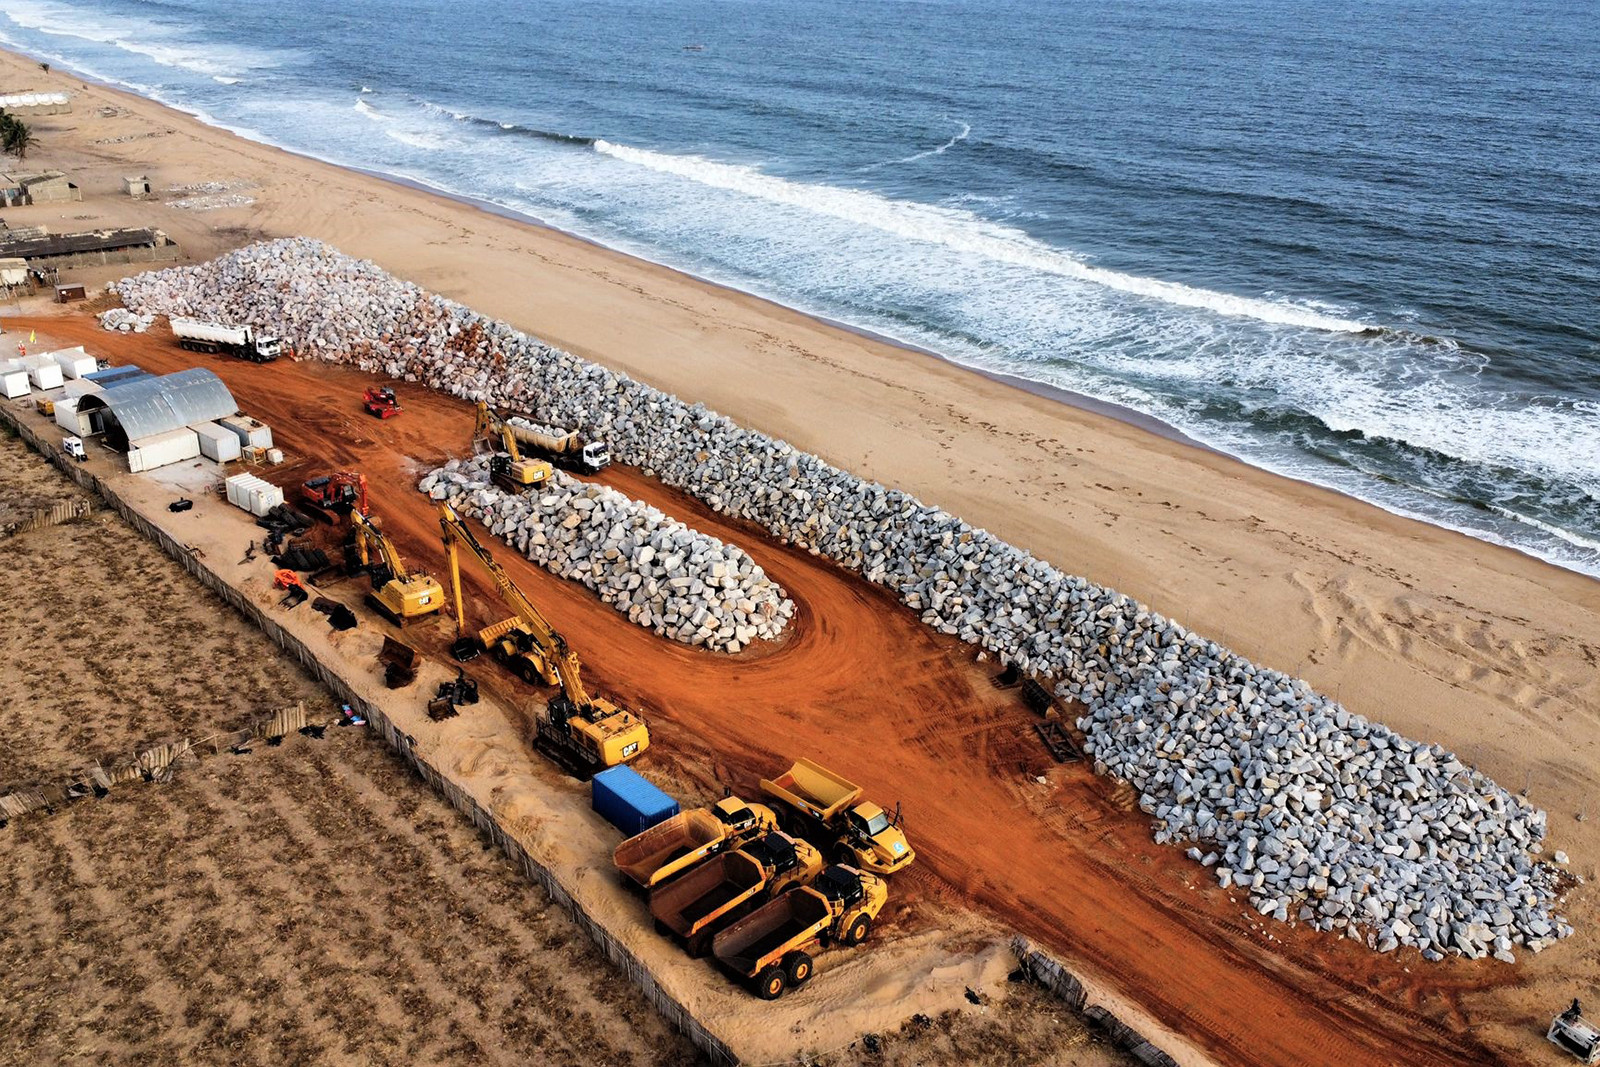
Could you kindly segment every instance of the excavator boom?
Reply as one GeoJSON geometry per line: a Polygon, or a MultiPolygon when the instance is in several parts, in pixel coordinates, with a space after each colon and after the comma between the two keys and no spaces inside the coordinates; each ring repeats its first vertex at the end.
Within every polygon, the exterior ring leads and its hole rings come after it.
{"type": "Polygon", "coordinates": [[[360,556],[364,565],[370,564],[370,552],[375,551],[381,564],[393,578],[403,583],[409,580],[410,576],[400,556],[370,517],[357,511],[352,511],[351,519],[360,549],[360,556]]]}
{"type": "Polygon", "coordinates": [[[449,562],[458,636],[466,629],[457,547],[463,544],[493,578],[501,600],[516,613],[512,618],[483,630],[480,635],[498,643],[500,654],[531,682],[532,671],[560,688],[560,694],[550,702],[547,718],[539,724],[541,737],[553,735],[563,746],[579,752],[589,761],[606,767],[626,761],[648,746],[648,731],[642,720],[608,700],[590,697],[581,683],[581,661],[560,634],[522,592],[447,503],[439,503],[440,521],[449,562]]]}
{"type": "Polygon", "coordinates": [[[362,511],[353,509],[351,513],[352,532],[361,566],[373,580],[374,592],[368,598],[369,605],[401,626],[409,619],[435,612],[443,606],[443,591],[438,582],[427,574],[419,573],[414,575],[407,570],[398,552],[372,519],[362,511]]]}
{"type": "Polygon", "coordinates": [[[546,460],[523,457],[516,434],[509,424],[480,400],[476,406],[476,415],[473,440],[475,448],[479,440],[494,440],[499,442],[500,454],[491,458],[491,474],[495,482],[515,492],[521,492],[548,481],[553,475],[553,467],[546,460]]]}

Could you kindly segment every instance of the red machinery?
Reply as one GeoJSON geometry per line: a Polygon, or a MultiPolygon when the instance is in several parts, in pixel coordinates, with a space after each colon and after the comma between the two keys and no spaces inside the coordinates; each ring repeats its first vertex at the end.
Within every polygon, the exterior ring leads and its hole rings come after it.
{"type": "Polygon", "coordinates": [[[367,481],[363,474],[346,471],[317,477],[303,483],[302,492],[304,499],[318,508],[317,516],[332,522],[326,512],[347,513],[353,508],[365,516],[368,512],[367,481]]]}
{"type": "Polygon", "coordinates": [[[364,394],[364,406],[367,413],[381,419],[387,419],[400,413],[402,409],[392,388],[386,387],[368,387],[364,394]]]}

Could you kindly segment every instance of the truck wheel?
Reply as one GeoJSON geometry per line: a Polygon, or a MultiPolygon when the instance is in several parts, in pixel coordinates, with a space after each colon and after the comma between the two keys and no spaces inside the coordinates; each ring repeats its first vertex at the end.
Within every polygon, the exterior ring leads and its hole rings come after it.
{"type": "Polygon", "coordinates": [[[654,921],[654,929],[656,934],[663,937],[670,937],[671,931],[665,922],[658,919],[654,921]]]}
{"type": "Polygon", "coordinates": [[[709,954],[712,938],[702,933],[689,938],[686,943],[686,951],[691,958],[698,959],[703,958],[709,954]]]}
{"type": "Polygon", "coordinates": [[[870,932],[872,919],[868,914],[860,914],[852,921],[845,934],[844,943],[853,946],[858,945],[866,940],[870,932]]]}
{"type": "Polygon", "coordinates": [[[777,965],[769,965],[758,974],[756,980],[756,993],[763,1000],[777,1000],[782,994],[785,987],[785,976],[782,968],[777,965]]]}
{"type": "Polygon", "coordinates": [[[810,979],[813,973],[814,965],[812,957],[804,951],[795,951],[788,954],[783,961],[784,973],[790,987],[799,987],[810,979]]]}
{"type": "Polygon", "coordinates": [[[852,866],[858,866],[859,862],[855,853],[851,848],[843,844],[839,844],[834,851],[834,863],[852,866]]]}

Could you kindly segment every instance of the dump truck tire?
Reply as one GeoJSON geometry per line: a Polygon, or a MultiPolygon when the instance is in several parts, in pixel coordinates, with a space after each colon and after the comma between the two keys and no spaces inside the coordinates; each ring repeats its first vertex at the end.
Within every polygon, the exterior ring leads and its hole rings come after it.
{"type": "Polygon", "coordinates": [[[848,927],[843,940],[846,945],[854,946],[860,944],[866,940],[870,933],[872,921],[870,915],[862,914],[856,917],[848,927]]]}
{"type": "Polygon", "coordinates": [[[784,990],[786,981],[783,969],[777,965],[770,965],[762,970],[757,976],[755,985],[757,995],[763,1000],[776,1000],[781,996],[784,990]]]}
{"type": "Polygon", "coordinates": [[[686,943],[686,951],[691,958],[698,959],[703,958],[710,954],[713,937],[709,935],[702,933],[689,938],[686,943]]]}
{"type": "Polygon", "coordinates": [[[784,974],[790,987],[799,987],[810,979],[814,971],[814,962],[811,956],[803,951],[796,951],[788,954],[783,961],[784,974]]]}

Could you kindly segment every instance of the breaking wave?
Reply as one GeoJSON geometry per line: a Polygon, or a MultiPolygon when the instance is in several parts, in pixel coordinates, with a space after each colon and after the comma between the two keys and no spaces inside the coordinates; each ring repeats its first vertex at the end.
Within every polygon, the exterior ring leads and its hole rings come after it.
{"type": "Polygon", "coordinates": [[[1361,322],[1325,315],[1303,305],[1240,296],[1095,267],[1062,250],[1055,249],[1016,228],[998,224],[967,211],[893,199],[870,191],[798,182],[766,174],[754,167],[718,162],[698,156],[665,154],[596,139],[592,146],[598,152],[632,164],[754,198],[782,204],[998,262],[1079,280],[1160,302],[1276,324],[1345,333],[1366,333],[1377,328],[1361,322]]]}

